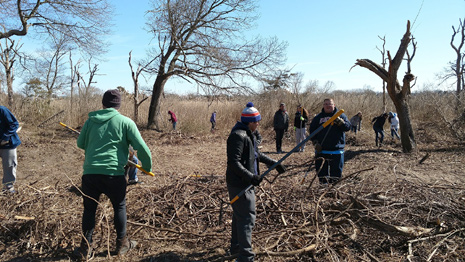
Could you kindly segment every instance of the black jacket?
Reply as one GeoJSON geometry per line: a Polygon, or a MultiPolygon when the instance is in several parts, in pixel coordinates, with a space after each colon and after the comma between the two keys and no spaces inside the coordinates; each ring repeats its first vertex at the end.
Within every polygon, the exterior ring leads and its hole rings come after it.
{"type": "Polygon", "coordinates": [[[300,112],[296,112],[295,114],[294,123],[294,127],[299,128],[305,128],[308,121],[308,117],[304,116],[303,117],[304,120],[301,119],[302,115],[300,112]]]}
{"type": "Polygon", "coordinates": [[[273,121],[274,126],[274,130],[281,129],[288,130],[289,122],[289,116],[287,112],[286,111],[278,110],[275,112],[274,119],[274,123],[273,121]]]}
{"type": "Polygon", "coordinates": [[[262,162],[269,166],[273,165],[276,161],[268,157],[259,151],[256,142],[254,147],[254,142],[255,138],[248,126],[241,122],[237,122],[230,134],[227,141],[227,162],[226,179],[228,186],[243,188],[247,187],[251,184],[251,180],[255,172],[254,164],[256,152],[257,154],[257,175],[260,175],[258,162],[262,162]]]}

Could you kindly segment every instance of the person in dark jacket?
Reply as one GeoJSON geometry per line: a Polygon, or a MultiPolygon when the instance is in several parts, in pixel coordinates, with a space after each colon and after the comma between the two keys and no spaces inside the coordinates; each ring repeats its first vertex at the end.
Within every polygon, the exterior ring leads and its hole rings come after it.
{"type": "MultiPolygon", "coordinates": [[[[259,161],[269,166],[273,165],[277,162],[259,151],[254,133],[258,126],[262,116],[250,101],[242,112],[241,119],[232,129],[227,141],[227,162],[226,179],[229,196],[231,200],[243,190],[251,185],[258,186],[262,180],[260,176],[259,161]]],[[[255,205],[255,194],[254,187],[253,187],[232,204],[233,213],[232,222],[232,231],[230,253],[239,255],[237,261],[244,262],[254,261],[254,254],[252,250],[252,243],[251,238],[256,216],[255,205]]],[[[284,165],[278,164],[276,170],[280,173],[285,171],[284,165]]]]}
{"type": "Polygon", "coordinates": [[[383,128],[387,118],[388,118],[388,114],[386,113],[384,113],[372,119],[373,127],[374,132],[375,130],[375,140],[376,146],[381,146],[383,142],[384,138],[384,132],[383,128]]]}
{"type": "MultiPolygon", "coordinates": [[[[315,167],[318,173],[319,180],[321,184],[333,183],[338,181],[342,177],[342,173],[344,162],[345,132],[349,131],[351,127],[349,120],[345,114],[341,114],[333,123],[322,130],[312,138],[312,142],[315,146],[315,167]]],[[[335,106],[333,99],[328,98],[324,100],[322,112],[314,117],[310,125],[310,134],[317,129],[334,115],[338,110],[335,106]]]]}
{"type": "Polygon", "coordinates": [[[274,119],[274,129],[276,133],[276,147],[277,153],[282,153],[282,139],[284,135],[284,133],[288,131],[289,121],[289,116],[285,109],[285,104],[281,102],[279,109],[275,112],[274,119]]]}
{"type": "Polygon", "coordinates": [[[358,133],[356,132],[361,130],[362,118],[362,112],[358,112],[357,114],[353,116],[350,120],[351,126],[351,131],[355,133],[355,134],[358,133]]]}
{"type": "Polygon", "coordinates": [[[14,186],[16,180],[17,158],[17,153],[16,148],[22,143],[17,133],[19,127],[19,123],[15,117],[8,108],[4,106],[0,106],[0,157],[2,158],[3,172],[3,182],[2,180],[3,187],[2,191],[5,191],[11,193],[16,193],[14,186]]]}
{"type": "Polygon", "coordinates": [[[214,111],[211,116],[210,119],[211,127],[211,131],[214,131],[216,126],[216,116],[217,112],[215,111],[214,111]]]}
{"type": "MultiPolygon", "coordinates": [[[[306,125],[308,121],[308,111],[300,105],[297,108],[297,112],[295,113],[294,126],[295,133],[296,137],[296,145],[300,144],[306,137],[306,125]]],[[[305,146],[305,142],[299,149],[300,152],[304,152],[305,146]]]]}

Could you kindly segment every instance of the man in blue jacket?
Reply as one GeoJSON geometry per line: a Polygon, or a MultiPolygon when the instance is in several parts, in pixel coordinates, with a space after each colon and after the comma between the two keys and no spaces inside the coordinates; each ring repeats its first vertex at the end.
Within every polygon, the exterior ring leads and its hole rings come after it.
{"type": "Polygon", "coordinates": [[[21,143],[17,131],[19,127],[19,123],[15,117],[10,111],[9,109],[3,106],[0,106],[0,157],[2,158],[3,172],[3,191],[11,193],[15,193],[14,185],[16,181],[17,155],[16,149],[21,143]]]}
{"type": "MultiPolygon", "coordinates": [[[[350,130],[351,126],[350,122],[345,114],[341,114],[333,123],[322,130],[312,138],[312,142],[315,146],[315,167],[317,171],[320,170],[318,174],[319,180],[321,184],[332,183],[337,182],[342,177],[342,173],[344,162],[345,132],[350,130]]],[[[310,134],[333,116],[338,110],[335,106],[334,100],[329,98],[324,100],[322,111],[313,119],[310,125],[310,134]]]]}

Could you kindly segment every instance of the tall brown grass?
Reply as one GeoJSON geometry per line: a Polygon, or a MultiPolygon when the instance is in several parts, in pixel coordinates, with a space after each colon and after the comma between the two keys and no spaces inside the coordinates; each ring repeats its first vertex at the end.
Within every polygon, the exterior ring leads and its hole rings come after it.
{"type": "MultiPolygon", "coordinates": [[[[300,104],[308,110],[311,116],[321,112],[323,98],[333,98],[338,108],[344,110],[349,119],[359,111],[363,113],[362,129],[371,130],[371,119],[383,112],[382,95],[369,90],[359,91],[337,91],[329,92],[319,91],[294,94],[284,90],[276,90],[259,94],[254,96],[218,97],[214,98],[201,96],[183,96],[168,94],[162,99],[160,117],[160,128],[165,131],[171,131],[171,124],[168,120],[167,110],[174,111],[178,118],[177,128],[182,132],[188,134],[206,134],[210,132],[210,124],[209,120],[212,112],[217,110],[217,129],[226,134],[240,117],[241,112],[244,108],[247,102],[252,101],[262,115],[261,130],[272,130],[274,113],[278,108],[280,103],[285,103],[290,116],[292,125],[296,108],[300,104]]],[[[61,121],[75,127],[81,126],[86,121],[88,113],[101,108],[101,94],[93,94],[86,98],[78,97],[72,101],[68,98],[55,99],[49,104],[39,99],[33,100],[15,96],[15,104],[11,110],[23,125],[36,126],[63,109],[65,113],[57,116],[58,119],[50,119],[50,123],[61,121]]],[[[455,131],[451,124],[459,120],[464,110],[455,111],[455,95],[450,92],[428,92],[413,93],[410,99],[412,125],[416,128],[432,130],[439,135],[449,135],[455,131]]],[[[133,99],[131,95],[123,95],[120,113],[133,119],[134,112],[133,99]]],[[[146,100],[139,108],[138,124],[142,129],[147,125],[148,109],[150,100],[146,100]]],[[[387,111],[395,111],[395,107],[387,96],[387,111]]],[[[7,105],[6,95],[0,93],[0,104],[7,105]]],[[[461,126],[455,124],[455,129],[461,126]]]]}

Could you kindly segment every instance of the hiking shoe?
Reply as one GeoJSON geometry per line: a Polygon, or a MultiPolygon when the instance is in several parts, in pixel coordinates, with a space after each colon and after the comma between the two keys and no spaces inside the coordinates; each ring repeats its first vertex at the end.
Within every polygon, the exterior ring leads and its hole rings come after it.
{"type": "Polygon", "coordinates": [[[138,183],[138,180],[128,180],[128,184],[127,182],[128,185],[133,185],[138,183]]]}
{"type": "Polygon", "coordinates": [[[73,254],[74,257],[79,261],[90,261],[92,258],[93,260],[93,254],[91,246],[90,249],[86,244],[85,247],[81,246],[74,249],[73,254]]]}
{"type": "Polygon", "coordinates": [[[118,256],[122,256],[126,254],[129,250],[135,248],[135,247],[137,244],[137,242],[132,240],[130,240],[126,237],[124,237],[124,238],[116,240],[116,253],[118,256]]]}

